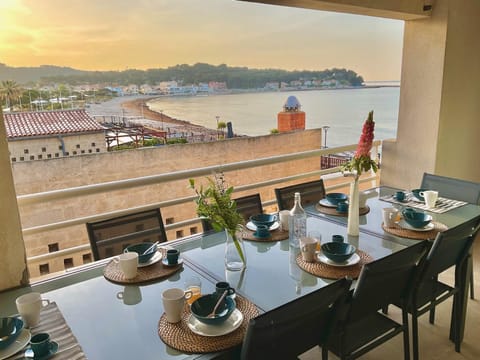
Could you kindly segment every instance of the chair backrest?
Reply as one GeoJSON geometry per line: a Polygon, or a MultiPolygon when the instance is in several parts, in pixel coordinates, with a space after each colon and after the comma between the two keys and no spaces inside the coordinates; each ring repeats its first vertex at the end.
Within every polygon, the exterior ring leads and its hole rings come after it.
{"type": "Polygon", "coordinates": [[[279,210],[289,210],[293,207],[294,203],[294,196],[295,192],[299,192],[301,196],[302,207],[303,206],[314,204],[325,197],[325,189],[324,184],[322,179],[308,182],[275,189],[275,193],[279,210]]]}
{"type": "Polygon", "coordinates": [[[86,224],[94,260],[98,260],[121,254],[127,246],[135,243],[146,242],[165,242],[167,239],[160,211],[160,209],[153,209],[100,221],[86,224]]]}
{"type": "Polygon", "coordinates": [[[480,183],[442,176],[424,173],[422,179],[421,188],[426,188],[427,189],[439,191],[439,196],[443,197],[467,202],[480,205],[480,183]]]}
{"type": "MultiPolygon", "coordinates": [[[[242,216],[247,223],[250,217],[250,216],[261,213],[263,213],[263,209],[260,195],[258,192],[254,194],[245,196],[233,199],[236,204],[237,210],[242,216]]],[[[208,220],[204,219],[203,218],[202,222],[203,232],[209,231],[214,229],[211,224],[208,220]]]]}
{"type": "Polygon", "coordinates": [[[392,303],[396,303],[408,299],[418,269],[417,265],[421,259],[424,259],[430,244],[425,240],[380,259],[364,265],[359,276],[357,284],[351,299],[345,320],[347,322],[362,318],[369,314],[383,308],[392,303]]]}
{"type": "Polygon", "coordinates": [[[263,209],[260,194],[256,192],[256,194],[246,196],[234,199],[235,203],[236,201],[237,210],[243,217],[246,222],[249,220],[250,216],[257,214],[263,213],[263,209]]]}
{"type": "Polygon", "coordinates": [[[479,219],[473,219],[465,223],[437,234],[434,242],[427,256],[424,267],[422,272],[420,281],[428,279],[434,278],[440,273],[451,267],[459,264],[466,259],[473,243],[475,237],[479,231],[479,219]]]}
{"type": "Polygon", "coordinates": [[[313,347],[324,342],[334,319],[336,305],[344,300],[349,291],[351,280],[341,279],[329,285],[258,316],[250,320],[244,340],[241,352],[241,360],[280,359],[291,359],[313,347]]]}

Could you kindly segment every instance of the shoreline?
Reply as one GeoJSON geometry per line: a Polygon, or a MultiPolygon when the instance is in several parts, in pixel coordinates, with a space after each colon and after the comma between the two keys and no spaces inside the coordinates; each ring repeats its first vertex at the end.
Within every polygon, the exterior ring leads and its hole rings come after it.
{"type": "Polygon", "coordinates": [[[130,100],[126,100],[120,103],[121,108],[126,110],[130,113],[143,118],[161,123],[165,123],[173,125],[175,129],[190,132],[199,132],[204,135],[217,137],[218,131],[215,129],[208,128],[204,126],[195,124],[188,121],[174,118],[166,114],[151,110],[147,104],[148,101],[158,98],[158,96],[151,96],[153,97],[137,98],[130,100]]]}

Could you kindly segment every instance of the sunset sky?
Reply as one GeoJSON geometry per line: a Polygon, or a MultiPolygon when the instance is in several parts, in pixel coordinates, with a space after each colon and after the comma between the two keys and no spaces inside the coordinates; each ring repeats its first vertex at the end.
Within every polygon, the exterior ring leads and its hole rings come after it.
{"type": "Polygon", "coordinates": [[[244,66],[251,68],[277,68],[289,70],[321,70],[334,67],[353,69],[367,81],[382,80],[399,80],[402,54],[403,21],[248,3],[231,0],[93,0],[0,0],[0,62],[10,66],[36,66],[46,64],[64,66],[87,70],[114,70],[160,68],[181,64],[207,63],[215,65],[244,66]]]}

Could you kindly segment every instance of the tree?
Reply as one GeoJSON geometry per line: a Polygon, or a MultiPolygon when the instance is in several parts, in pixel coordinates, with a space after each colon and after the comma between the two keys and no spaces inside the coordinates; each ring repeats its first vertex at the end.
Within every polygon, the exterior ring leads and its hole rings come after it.
{"type": "Polygon", "coordinates": [[[221,121],[219,121],[217,126],[217,130],[221,130],[222,134],[223,134],[223,138],[225,138],[225,130],[227,126],[225,122],[221,121]]]}
{"type": "Polygon", "coordinates": [[[17,99],[21,96],[23,91],[19,85],[14,81],[10,80],[5,80],[0,83],[0,99],[5,101],[6,103],[7,108],[9,108],[13,103],[13,99],[17,99]]]}

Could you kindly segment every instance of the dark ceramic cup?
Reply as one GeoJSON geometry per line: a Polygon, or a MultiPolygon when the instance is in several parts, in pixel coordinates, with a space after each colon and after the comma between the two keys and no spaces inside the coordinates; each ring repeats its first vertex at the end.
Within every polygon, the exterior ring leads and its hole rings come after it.
{"type": "Polygon", "coordinates": [[[179,250],[175,249],[171,249],[167,250],[167,256],[166,254],[168,264],[170,265],[174,265],[178,263],[179,253],[180,253],[179,250]]]}
{"type": "Polygon", "coordinates": [[[395,196],[396,200],[400,201],[404,201],[405,199],[405,192],[403,191],[397,191],[395,194],[395,196]]]}
{"type": "Polygon", "coordinates": [[[221,296],[225,290],[229,291],[227,293],[228,296],[233,296],[231,295],[235,294],[235,289],[231,287],[230,286],[228,282],[217,282],[216,285],[216,289],[215,291],[218,296],[221,296]]]}
{"type": "Polygon", "coordinates": [[[31,347],[35,357],[42,357],[49,354],[51,348],[50,337],[48,333],[39,333],[31,337],[30,343],[31,347]]]}

